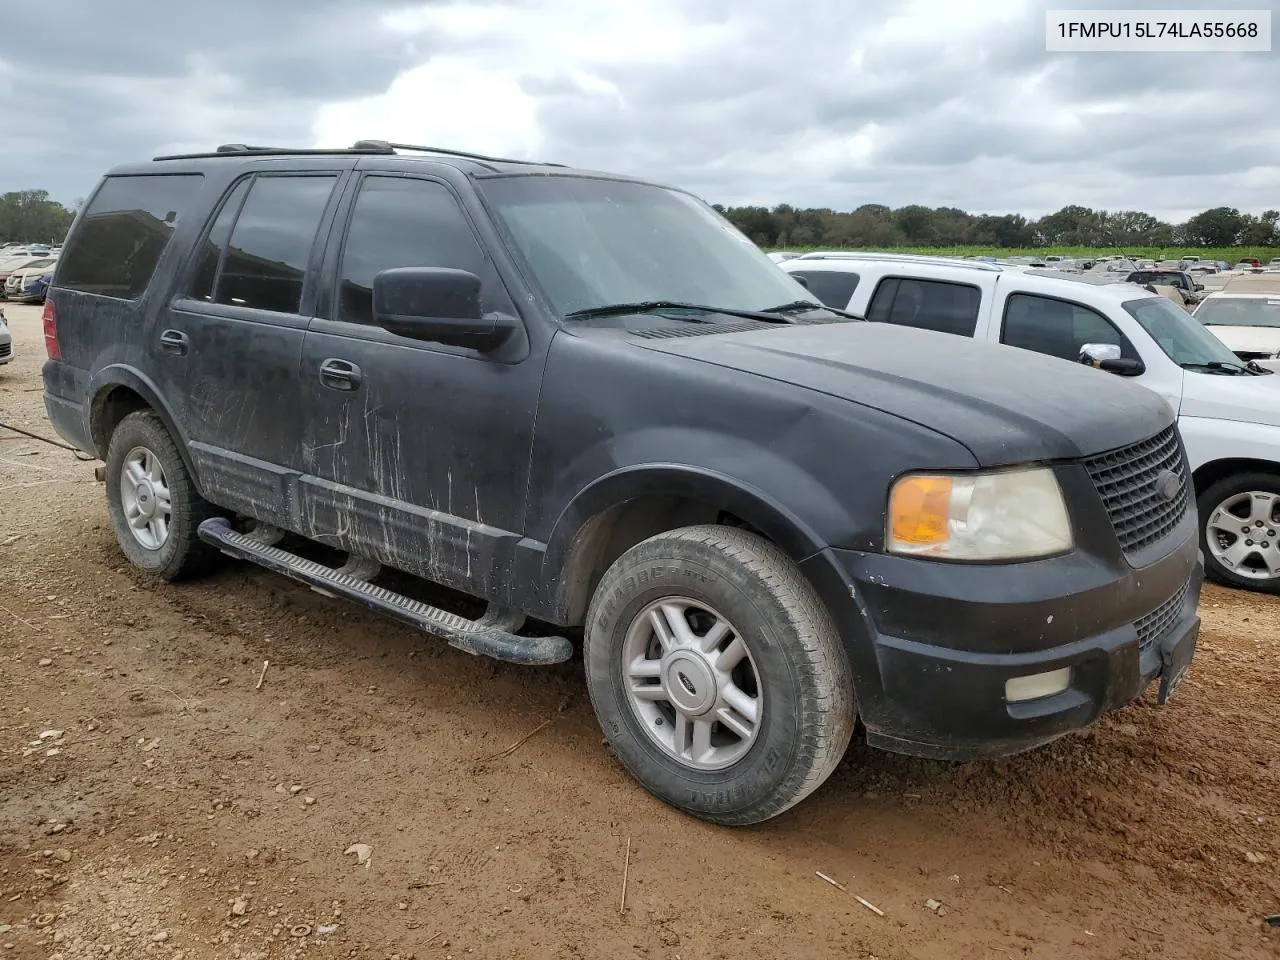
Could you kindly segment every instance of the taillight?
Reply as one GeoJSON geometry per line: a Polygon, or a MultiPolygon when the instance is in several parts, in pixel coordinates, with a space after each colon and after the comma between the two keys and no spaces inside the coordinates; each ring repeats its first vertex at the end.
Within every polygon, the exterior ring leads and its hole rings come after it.
{"type": "Polygon", "coordinates": [[[42,315],[43,330],[47,354],[50,359],[61,360],[62,356],[58,339],[55,308],[52,299],[46,299],[42,315]]]}

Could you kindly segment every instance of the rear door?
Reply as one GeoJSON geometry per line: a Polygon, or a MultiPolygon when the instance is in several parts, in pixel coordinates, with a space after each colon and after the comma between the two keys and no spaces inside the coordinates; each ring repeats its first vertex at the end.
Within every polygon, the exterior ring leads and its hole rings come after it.
{"type": "Polygon", "coordinates": [[[305,398],[297,379],[303,340],[315,298],[315,278],[323,250],[317,238],[326,236],[344,171],[320,170],[247,174],[228,189],[187,265],[181,288],[156,329],[151,347],[168,396],[181,398],[180,416],[187,429],[190,453],[208,499],[285,528],[296,528],[294,488],[302,460],[303,419],[300,408],[305,398]]]}

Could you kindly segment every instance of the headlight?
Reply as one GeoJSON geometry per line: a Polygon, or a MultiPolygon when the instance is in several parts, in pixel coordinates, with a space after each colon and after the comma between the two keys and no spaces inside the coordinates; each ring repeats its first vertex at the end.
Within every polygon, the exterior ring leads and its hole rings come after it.
{"type": "Polygon", "coordinates": [[[909,474],[897,480],[890,493],[886,548],[893,553],[954,560],[981,561],[1029,559],[1063,552],[1073,545],[1072,531],[1061,490],[1051,468],[1034,468],[975,474],[909,474]]]}

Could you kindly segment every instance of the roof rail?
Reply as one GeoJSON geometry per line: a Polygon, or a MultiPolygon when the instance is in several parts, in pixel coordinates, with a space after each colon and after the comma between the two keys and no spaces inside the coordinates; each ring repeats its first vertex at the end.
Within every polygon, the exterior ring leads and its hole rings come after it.
{"type": "Polygon", "coordinates": [[[960,268],[986,272],[1002,272],[1004,265],[983,261],[976,261],[950,257],[895,253],[884,253],[860,251],[820,251],[805,254],[787,263],[805,260],[862,260],[928,264],[960,268]]]}
{"type": "Polygon", "coordinates": [[[189,159],[200,159],[233,156],[283,156],[342,155],[395,155],[400,151],[406,151],[467,159],[487,164],[504,163],[563,167],[564,164],[502,158],[471,152],[377,140],[361,140],[347,148],[292,148],[231,143],[219,145],[215,151],[168,155],[153,157],[154,161],[189,159]]]}
{"type": "Polygon", "coordinates": [[[355,143],[352,149],[359,150],[366,149],[392,153],[399,150],[450,156],[490,163],[506,163],[548,166],[565,166],[564,164],[497,157],[471,152],[427,146],[377,140],[360,140],[355,143]]]}
{"type": "Polygon", "coordinates": [[[221,144],[212,152],[202,152],[156,156],[153,161],[214,158],[233,156],[304,156],[341,154],[350,155],[385,155],[394,154],[394,150],[367,148],[295,148],[260,146],[241,144],[221,144]]]}

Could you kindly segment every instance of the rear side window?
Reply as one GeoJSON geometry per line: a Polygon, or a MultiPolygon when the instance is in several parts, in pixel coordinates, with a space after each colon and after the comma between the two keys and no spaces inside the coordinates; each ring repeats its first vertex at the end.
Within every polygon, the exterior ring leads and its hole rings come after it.
{"type": "Polygon", "coordinates": [[[970,337],[974,335],[981,299],[981,293],[976,287],[949,282],[908,278],[887,278],[882,280],[869,305],[867,319],[970,337]]]}
{"type": "Polygon", "coordinates": [[[1124,358],[1139,359],[1137,352],[1130,342],[1110,321],[1094,310],[1079,304],[1030,294],[1014,294],[1009,297],[1006,304],[1001,343],[1072,361],[1077,361],[1085,344],[1112,344],[1120,347],[1124,358]]]}
{"type": "MultiPolygon", "coordinates": [[[[254,180],[232,229],[228,246],[217,275],[214,299],[217,303],[283,313],[296,313],[299,308],[308,263],[320,221],[337,180],[337,176],[260,176],[254,180]]],[[[213,226],[214,231],[220,226],[221,215],[213,226]]],[[[211,229],[210,240],[216,239],[211,229]]]]}
{"type": "Polygon", "coordinates": [[[791,275],[805,280],[809,291],[825,305],[839,309],[846,309],[857,286],[860,278],[858,274],[849,272],[821,271],[791,271],[791,275]]]}
{"type": "Polygon", "coordinates": [[[338,320],[368,324],[373,322],[372,289],[374,276],[383,270],[401,267],[439,267],[465,270],[481,277],[481,300],[484,311],[511,309],[495,270],[491,267],[455,197],[445,186],[431,181],[371,175],[363,181],[350,222],[341,263],[338,320]]]}
{"type": "Polygon", "coordinates": [[[142,296],[178,223],[188,209],[203,180],[200,174],[108,177],[93,198],[63,252],[57,275],[58,287],[115,298],[132,300],[142,296]]]}

